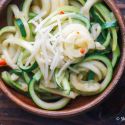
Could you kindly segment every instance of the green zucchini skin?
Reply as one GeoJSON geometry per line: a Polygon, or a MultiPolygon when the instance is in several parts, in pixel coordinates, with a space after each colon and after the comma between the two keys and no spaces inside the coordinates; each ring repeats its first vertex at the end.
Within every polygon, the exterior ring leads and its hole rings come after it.
{"type": "Polygon", "coordinates": [[[30,12],[29,15],[29,19],[32,19],[37,16],[37,14],[32,12],[30,12]]]}
{"type": "Polygon", "coordinates": [[[43,95],[39,94],[40,98],[45,101],[50,102],[56,101],[62,98],[61,96],[50,94],[51,95],[45,94],[41,94],[43,95]]]}
{"type": "Polygon", "coordinates": [[[14,69],[9,72],[12,73],[13,73],[17,75],[22,75],[23,71],[19,69],[14,69]]]}
{"type": "MultiPolygon", "coordinates": [[[[81,21],[82,24],[86,26],[87,29],[90,29],[90,22],[86,17],[79,13],[75,12],[76,13],[69,13],[69,18],[70,16],[72,20],[73,19],[81,21]]],[[[47,26],[51,24],[55,22],[54,21],[50,21],[52,20],[49,21],[44,25],[47,26]]],[[[53,15],[52,17],[56,16],[57,15],[53,15]]]]}
{"type": "Polygon", "coordinates": [[[88,75],[88,80],[93,80],[95,75],[91,70],[90,73],[88,75]]]}
{"type": "Polygon", "coordinates": [[[27,72],[27,73],[30,72],[38,67],[38,66],[37,62],[35,62],[30,66],[24,66],[22,62],[24,58],[28,58],[27,55],[28,54],[24,52],[24,54],[21,54],[18,59],[17,63],[19,67],[22,71],[27,72]]]}
{"type": "Polygon", "coordinates": [[[27,35],[26,32],[24,25],[21,19],[16,19],[15,24],[16,26],[19,30],[23,38],[26,38],[27,35]]]}
{"type": "Polygon", "coordinates": [[[80,11],[80,9],[76,7],[72,6],[66,6],[62,7],[61,6],[58,10],[57,8],[56,14],[60,11],[68,12],[79,13],[80,11]]]}
{"type": "Polygon", "coordinates": [[[117,32],[116,28],[117,24],[116,18],[115,20],[111,15],[111,13],[106,6],[105,7],[102,3],[98,3],[96,4],[95,4],[93,8],[94,8],[94,12],[93,14],[97,17],[97,21],[101,24],[104,29],[107,28],[110,30],[111,35],[112,39],[111,38],[112,42],[112,52],[113,54],[112,63],[113,66],[114,68],[119,58],[120,53],[118,43],[117,32]]]}
{"type": "Polygon", "coordinates": [[[118,26],[117,25],[117,21],[113,21],[111,22],[107,22],[102,25],[102,29],[106,29],[114,27],[118,26]]]}
{"type": "Polygon", "coordinates": [[[112,66],[115,67],[115,65],[116,65],[118,60],[120,57],[120,49],[118,45],[116,49],[113,53],[112,66]]]}
{"type": "Polygon", "coordinates": [[[1,38],[3,34],[8,33],[15,33],[16,32],[16,28],[13,26],[7,26],[1,29],[0,30],[0,36],[1,38]]]}
{"type": "Polygon", "coordinates": [[[41,108],[48,110],[57,110],[61,109],[67,105],[69,103],[70,99],[68,98],[63,98],[55,102],[46,102],[38,97],[34,89],[34,85],[36,84],[36,80],[34,79],[32,80],[31,81],[29,87],[29,91],[30,95],[33,100],[35,104],[41,108]]]}
{"type": "Polygon", "coordinates": [[[85,61],[96,60],[98,60],[102,62],[106,65],[107,69],[107,73],[106,77],[103,82],[102,82],[100,91],[98,92],[100,93],[105,90],[105,89],[108,85],[110,82],[112,78],[113,72],[113,68],[112,64],[108,58],[104,56],[96,55],[92,55],[94,56],[91,56],[85,59],[85,61]]]}
{"type": "Polygon", "coordinates": [[[34,89],[37,91],[41,93],[43,92],[48,93],[50,93],[61,96],[74,99],[75,98],[79,95],[75,93],[74,94],[71,90],[70,93],[67,93],[63,90],[54,89],[45,87],[42,85],[38,85],[40,86],[36,88],[38,89],[34,89]]]}
{"type": "Polygon", "coordinates": [[[22,71],[27,72],[31,72],[33,70],[38,67],[38,65],[36,61],[35,63],[30,66],[26,67],[21,65],[20,68],[22,71]]]}
{"type": "Polygon", "coordinates": [[[7,72],[2,72],[1,77],[5,82],[8,86],[13,87],[13,86],[10,82],[8,78],[7,72]]]}
{"type": "Polygon", "coordinates": [[[73,13],[75,14],[71,15],[71,18],[79,20],[88,28],[86,29],[90,29],[90,23],[88,19],[82,15],[78,13],[73,13]]]}
{"type": "Polygon", "coordinates": [[[24,83],[22,85],[21,81],[20,83],[12,80],[11,77],[11,75],[6,71],[4,71],[1,76],[3,80],[4,80],[6,84],[18,91],[20,92],[27,93],[28,91],[28,87],[26,83],[25,86],[23,85],[24,83]]]}
{"type": "Polygon", "coordinates": [[[27,84],[29,84],[31,79],[28,73],[24,72],[22,74],[24,79],[27,84]]]}
{"type": "MultiPolygon", "coordinates": [[[[113,67],[110,60],[105,56],[99,55],[91,55],[93,56],[86,57],[86,58],[81,64],[85,62],[91,61],[93,60],[97,60],[102,62],[106,65],[107,69],[107,74],[103,81],[99,84],[98,81],[96,84],[93,80],[93,83],[90,79],[90,81],[85,81],[85,84],[81,83],[81,84],[80,86],[76,86],[72,81],[71,83],[72,89],[78,93],[84,96],[89,96],[96,95],[104,91],[109,84],[112,78],[113,72],[113,67]],[[89,86],[96,88],[92,90],[87,90],[88,85],[89,86]],[[82,88],[83,86],[83,90],[82,88]],[[92,83],[89,83],[90,82],[92,83]]],[[[73,78],[73,77],[72,73],[70,77],[73,78]]]]}

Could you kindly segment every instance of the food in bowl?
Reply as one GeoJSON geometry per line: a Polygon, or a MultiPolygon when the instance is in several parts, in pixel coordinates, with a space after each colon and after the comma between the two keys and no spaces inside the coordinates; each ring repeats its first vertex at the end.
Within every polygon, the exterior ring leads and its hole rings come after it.
{"type": "Polygon", "coordinates": [[[78,96],[90,96],[97,95],[103,92],[109,84],[112,78],[113,72],[120,55],[120,52],[117,37],[118,37],[117,32],[118,30],[117,21],[113,13],[107,7],[102,1],[98,0],[86,0],[88,1],[80,0],[55,0],[40,0],[42,1],[36,0],[35,1],[29,0],[25,0],[23,5],[20,10],[17,5],[11,5],[8,7],[7,20],[8,26],[4,27],[0,30],[0,42],[1,52],[0,67],[7,66],[11,68],[9,70],[5,70],[1,72],[1,76],[7,85],[19,92],[28,96],[30,96],[34,103],[38,106],[43,109],[50,110],[57,110],[61,109],[67,105],[70,101],[78,96]]]}

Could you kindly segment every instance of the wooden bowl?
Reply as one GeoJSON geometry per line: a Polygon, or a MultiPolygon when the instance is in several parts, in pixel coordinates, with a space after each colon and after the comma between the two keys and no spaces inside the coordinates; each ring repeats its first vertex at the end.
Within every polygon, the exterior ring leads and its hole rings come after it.
{"type": "MultiPolygon", "coordinates": [[[[103,101],[105,97],[107,97],[114,88],[117,85],[120,78],[123,72],[125,60],[125,27],[123,19],[119,10],[116,6],[113,0],[104,0],[107,5],[113,11],[116,16],[120,27],[119,42],[121,50],[121,56],[118,64],[114,72],[114,74],[113,78],[111,82],[105,91],[99,95],[90,97],[79,97],[76,99],[71,101],[69,105],[62,109],[58,111],[49,111],[38,108],[32,101],[31,99],[25,96],[24,96],[10,88],[3,83],[1,79],[0,83],[0,87],[3,92],[13,101],[17,104],[24,109],[28,111],[36,114],[42,116],[58,118],[61,117],[61,118],[64,117],[70,116],[78,114],[82,112],[87,112],[85,111],[89,110],[94,107],[98,104],[103,101]]],[[[0,0],[0,6],[2,1],[2,5],[4,5],[3,3],[6,1],[10,1],[8,0],[0,0]]],[[[4,7],[6,6],[2,6],[2,8],[4,7]]]]}

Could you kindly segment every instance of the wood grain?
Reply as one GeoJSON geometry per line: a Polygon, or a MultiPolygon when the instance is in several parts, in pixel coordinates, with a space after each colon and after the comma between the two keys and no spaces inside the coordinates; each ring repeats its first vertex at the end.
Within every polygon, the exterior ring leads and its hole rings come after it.
{"type": "MultiPolygon", "coordinates": [[[[20,125],[93,125],[93,123],[97,125],[116,125],[120,123],[114,119],[118,116],[115,115],[119,112],[124,105],[125,103],[125,82],[125,71],[124,73],[119,83],[120,83],[117,87],[117,88],[107,100],[99,106],[91,111],[76,117],[65,119],[57,119],[59,120],[45,118],[34,115],[22,110],[16,105],[12,102],[4,95],[0,92],[0,125],[11,125],[15,124],[20,125]],[[112,116],[116,116],[113,118],[113,119],[111,118],[112,116]]],[[[118,6],[123,10],[121,10],[123,13],[124,15],[125,11],[123,7],[123,2],[125,5],[125,1],[123,0],[119,0],[118,2],[117,0],[118,6]]],[[[2,20],[1,18],[0,20],[2,20]]]]}

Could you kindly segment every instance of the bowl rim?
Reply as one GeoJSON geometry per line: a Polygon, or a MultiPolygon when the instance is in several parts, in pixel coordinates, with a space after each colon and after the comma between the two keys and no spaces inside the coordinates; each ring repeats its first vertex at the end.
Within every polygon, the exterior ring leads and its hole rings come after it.
{"type": "Polygon", "coordinates": [[[124,70],[125,62],[125,25],[124,20],[119,9],[113,0],[103,0],[111,10],[112,10],[116,17],[119,23],[120,28],[121,32],[122,40],[122,44],[123,44],[121,56],[119,63],[120,64],[118,68],[117,72],[115,76],[110,83],[110,84],[104,92],[98,96],[98,97],[88,104],[87,105],[78,107],[79,108],[72,109],[68,111],[58,110],[60,111],[49,111],[37,108],[38,107],[34,107],[25,103],[10,92],[9,88],[4,84],[2,80],[0,80],[0,88],[4,94],[8,97],[14,102],[22,108],[28,111],[29,112],[42,116],[46,117],[61,118],[69,116],[73,116],[80,113],[85,112],[96,106],[104,100],[111,92],[118,83],[119,79],[120,79],[122,74],[124,70]]]}

